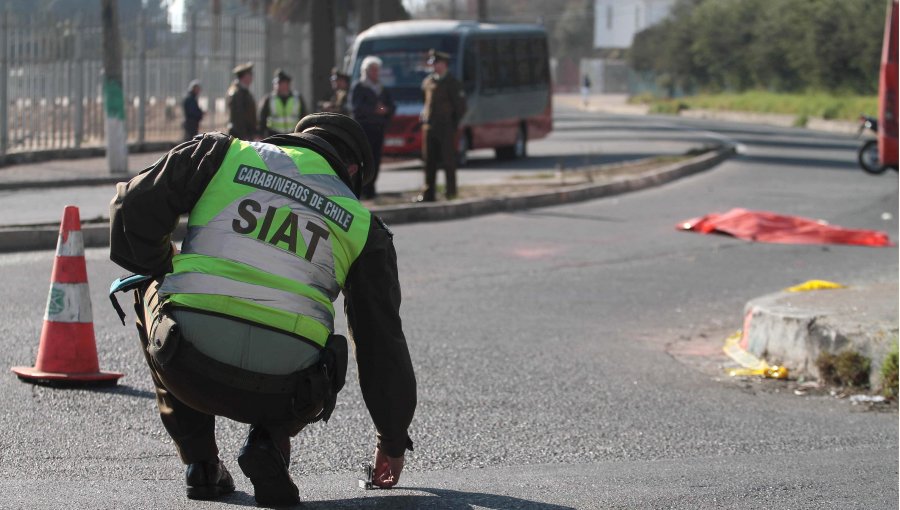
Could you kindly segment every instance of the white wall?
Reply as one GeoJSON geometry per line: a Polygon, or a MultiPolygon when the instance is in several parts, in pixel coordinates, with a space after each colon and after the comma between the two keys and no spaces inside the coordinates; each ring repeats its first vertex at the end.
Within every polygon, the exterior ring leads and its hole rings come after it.
{"type": "Polygon", "coordinates": [[[594,4],[595,22],[595,32],[594,48],[627,48],[631,46],[634,35],[645,28],[659,22],[667,16],[675,0],[595,0],[594,4]]]}

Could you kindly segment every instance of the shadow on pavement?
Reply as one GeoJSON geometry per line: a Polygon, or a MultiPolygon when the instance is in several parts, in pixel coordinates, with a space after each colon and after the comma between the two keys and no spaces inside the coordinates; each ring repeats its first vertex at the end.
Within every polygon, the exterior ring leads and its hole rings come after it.
{"type": "Polygon", "coordinates": [[[847,171],[858,171],[861,176],[865,173],[851,162],[846,160],[803,158],[793,158],[774,156],[751,155],[741,154],[736,158],[746,163],[757,164],[761,164],[769,166],[800,166],[805,168],[847,171]]]}
{"type": "Polygon", "coordinates": [[[98,392],[121,395],[125,396],[142,398],[155,399],[156,397],[154,392],[140,389],[125,385],[118,385],[116,386],[110,386],[101,388],[97,390],[98,392]]]}
{"type": "MultiPolygon", "coordinates": [[[[422,509],[445,510],[469,510],[473,508],[482,508],[494,510],[507,509],[540,510],[574,510],[573,507],[536,502],[510,496],[432,488],[406,487],[397,487],[396,490],[407,490],[425,493],[429,495],[392,495],[390,491],[372,491],[380,496],[350,498],[341,500],[303,501],[298,505],[278,508],[312,509],[318,510],[351,509],[418,510],[422,509]]],[[[256,506],[253,496],[242,491],[237,491],[216,502],[235,506],[256,506]]]]}
{"type": "Polygon", "coordinates": [[[602,216],[557,212],[553,211],[526,210],[509,213],[513,215],[533,217],[544,217],[563,218],[576,219],[609,223],[623,223],[627,221],[621,218],[606,217],[602,216]]]}

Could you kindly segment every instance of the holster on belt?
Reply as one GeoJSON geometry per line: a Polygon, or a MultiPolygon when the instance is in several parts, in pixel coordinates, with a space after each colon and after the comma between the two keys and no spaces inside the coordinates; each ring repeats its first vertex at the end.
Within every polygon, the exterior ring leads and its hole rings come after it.
{"type": "Polygon", "coordinates": [[[147,350],[151,358],[162,368],[167,368],[170,362],[177,351],[182,337],[178,325],[165,307],[157,316],[157,318],[151,325],[147,350]]]}
{"type": "Polygon", "coordinates": [[[337,395],[344,385],[346,374],[348,355],[348,350],[346,338],[340,335],[333,335],[329,337],[317,363],[300,372],[301,377],[298,383],[293,409],[295,415],[302,418],[310,415],[321,402],[322,410],[311,419],[310,423],[321,420],[327,422],[335,408],[337,395]]]}

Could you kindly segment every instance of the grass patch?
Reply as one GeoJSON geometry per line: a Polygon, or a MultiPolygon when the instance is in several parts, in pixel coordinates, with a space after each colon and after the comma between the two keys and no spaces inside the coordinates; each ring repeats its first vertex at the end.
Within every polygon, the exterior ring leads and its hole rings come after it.
{"type": "Polygon", "coordinates": [[[835,120],[855,121],[861,113],[875,115],[878,107],[878,96],[838,95],[821,92],[813,92],[802,94],[789,94],[760,91],[750,91],[742,93],[704,94],[683,97],[676,99],[665,99],[653,98],[645,94],[631,98],[629,102],[649,104],[651,113],[676,113],[683,108],[797,115],[804,120],[811,118],[821,118],[835,120]]]}
{"type": "Polygon", "coordinates": [[[844,351],[837,354],[822,352],[815,361],[822,380],[828,384],[844,387],[863,388],[868,387],[871,363],[869,359],[855,351],[844,351]]]}
{"type": "Polygon", "coordinates": [[[882,394],[888,398],[897,398],[898,394],[898,341],[895,339],[892,351],[887,355],[881,367],[882,383],[882,394]]]}

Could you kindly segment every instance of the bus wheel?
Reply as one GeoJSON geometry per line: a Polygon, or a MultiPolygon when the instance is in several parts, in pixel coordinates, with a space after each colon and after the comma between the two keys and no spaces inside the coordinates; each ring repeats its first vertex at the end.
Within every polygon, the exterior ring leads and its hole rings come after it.
{"type": "Polygon", "coordinates": [[[467,153],[470,148],[470,140],[468,132],[464,132],[459,138],[458,142],[457,153],[457,167],[463,167],[467,165],[468,159],[467,153]]]}
{"type": "Polygon", "coordinates": [[[525,157],[527,153],[527,138],[524,125],[523,127],[521,124],[517,132],[516,139],[513,145],[499,147],[495,148],[495,154],[497,159],[503,160],[507,160],[525,157]]]}
{"type": "Polygon", "coordinates": [[[527,156],[527,134],[525,125],[520,125],[515,143],[513,147],[514,158],[523,158],[527,156]]]}

